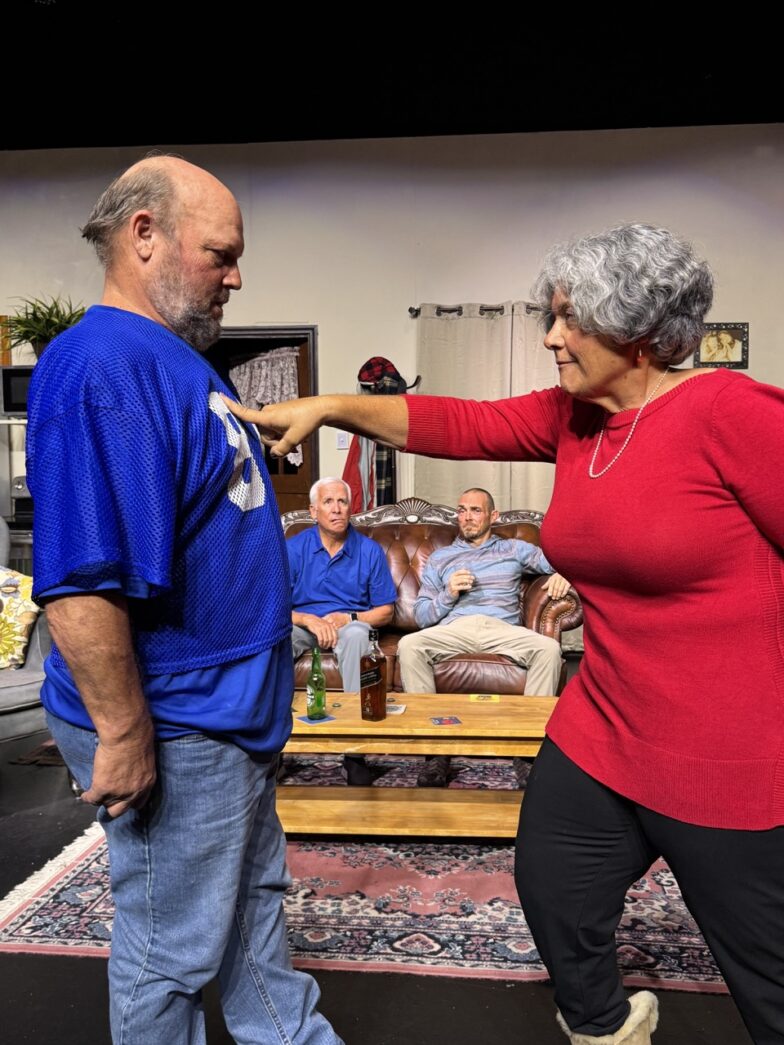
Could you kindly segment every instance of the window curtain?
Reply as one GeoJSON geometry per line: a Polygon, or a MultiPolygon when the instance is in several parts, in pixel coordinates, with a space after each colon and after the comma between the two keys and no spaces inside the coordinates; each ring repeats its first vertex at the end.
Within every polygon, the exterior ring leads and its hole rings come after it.
{"type": "MultiPolygon", "coordinates": [[[[542,345],[542,331],[535,313],[522,302],[509,301],[496,305],[469,303],[453,306],[421,304],[417,324],[417,372],[422,375],[421,393],[481,400],[506,398],[553,386],[557,381],[551,354],[542,345]]],[[[499,510],[520,509],[546,510],[551,498],[554,468],[550,464],[471,461],[443,461],[417,457],[414,466],[414,493],[432,503],[455,504],[456,496],[472,485],[488,489],[493,495],[499,510]]]]}
{"type": "MultiPolygon", "coordinates": [[[[559,383],[552,353],[543,346],[544,334],[538,312],[534,311],[524,302],[513,302],[512,345],[512,363],[509,396],[520,396],[535,390],[543,390],[559,383]]],[[[516,462],[510,464],[510,495],[509,508],[523,508],[546,512],[552,493],[554,477],[554,465],[540,462],[516,462]]]]}
{"type": "MultiPolygon", "coordinates": [[[[417,322],[417,373],[422,375],[420,390],[425,394],[481,399],[497,399],[509,395],[512,340],[512,314],[511,301],[490,309],[474,303],[446,307],[435,304],[422,304],[417,322]]],[[[509,497],[509,465],[505,462],[484,462],[448,461],[417,457],[415,463],[415,494],[433,503],[454,505],[458,494],[471,485],[485,488],[503,501],[509,497]]]]}

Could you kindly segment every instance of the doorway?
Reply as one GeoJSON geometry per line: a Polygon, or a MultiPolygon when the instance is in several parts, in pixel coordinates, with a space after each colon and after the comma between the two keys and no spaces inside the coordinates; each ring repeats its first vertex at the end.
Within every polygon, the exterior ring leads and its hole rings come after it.
{"type": "MultiPolygon", "coordinates": [[[[300,397],[318,395],[317,363],[317,327],[308,325],[279,327],[225,327],[220,338],[204,355],[228,385],[235,386],[229,373],[236,367],[278,349],[297,349],[296,366],[298,393],[300,397]]],[[[310,487],[319,478],[318,435],[303,442],[301,463],[297,464],[286,458],[273,458],[265,448],[265,457],[280,513],[307,508],[310,487]]],[[[249,402],[244,405],[256,406],[256,402],[249,402]]]]}

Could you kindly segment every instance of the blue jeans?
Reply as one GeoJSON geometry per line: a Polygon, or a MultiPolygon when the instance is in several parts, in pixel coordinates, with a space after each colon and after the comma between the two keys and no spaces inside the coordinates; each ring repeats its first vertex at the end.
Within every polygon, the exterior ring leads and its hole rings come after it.
{"type": "MultiPolygon", "coordinates": [[[[275,809],[275,759],[264,763],[231,744],[196,734],[156,744],[158,781],[146,807],[111,820],[103,807],[97,812],[108,842],[112,894],[116,905],[109,970],[112,1038],[115,1045],[202,1045],[206,1042],[201,989],[218,976],[225,1022],[236,1043],[248,1045],[343,1045],[325,1018],[316,1011],[320,991],[312,977],[291,968],[282,900],[290,880],[285,865],[286,842],[275,809]]],[[[90,785],[97,735],[49,715],[49,727],[76,781],[85,789],[90,785]]]]}

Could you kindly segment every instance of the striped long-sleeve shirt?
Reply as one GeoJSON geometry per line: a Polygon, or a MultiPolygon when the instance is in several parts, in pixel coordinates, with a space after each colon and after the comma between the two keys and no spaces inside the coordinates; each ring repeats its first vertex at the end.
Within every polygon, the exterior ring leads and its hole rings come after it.
{"type": "Polygon", "coordinates": [[[418,627],[423,628],[441,623],[445,624],[461,616],[480,614],[497,618],[511,624],[519,624],[519,583],[523,573],[552,574],[554,570],[540,548],[525,541],[492,536],[478,547],[458,538],[448,547],[434,551],[427,561],[413,611],[418,627]],[[471,590],[452,597],[448,589],[448,581],[454,571],[468,569],[476,578],[471,590]]]}

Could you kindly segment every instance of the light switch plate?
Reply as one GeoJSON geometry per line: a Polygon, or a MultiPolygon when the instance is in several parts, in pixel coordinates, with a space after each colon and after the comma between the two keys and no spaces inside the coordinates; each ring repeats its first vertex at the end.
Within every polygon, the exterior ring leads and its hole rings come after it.
{"type": "Polygon", "coordinates": [[[338,430],[337,435],[336,443],[337,449],[347,450],[349,446],[349,434],[338,430]]]}

